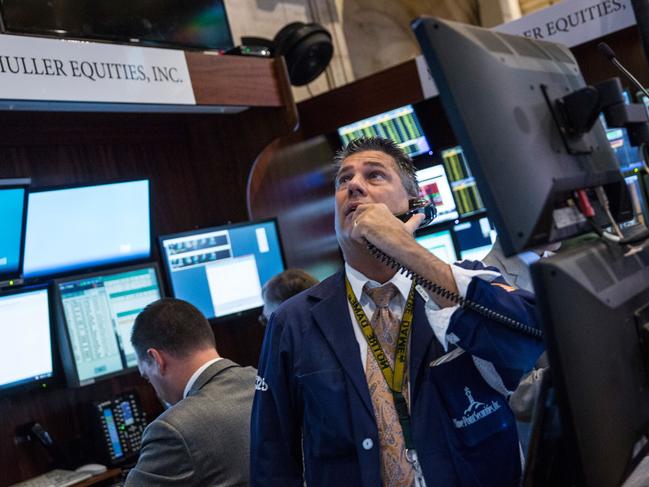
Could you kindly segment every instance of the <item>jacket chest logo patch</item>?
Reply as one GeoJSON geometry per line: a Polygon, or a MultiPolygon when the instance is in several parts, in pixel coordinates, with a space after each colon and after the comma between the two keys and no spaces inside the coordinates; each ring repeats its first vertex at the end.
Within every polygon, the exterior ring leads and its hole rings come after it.
{"type": "Polygon", "coordinates": [[[486,404],[475,400],[469,387],[465,387],[464,391],[469,403],[468,407],[464,411],[462,417],[458,419],[452,417],[452,420],[456,428],[464,428],[473,424],[483,419],[497,411],[502,407],[500,403],[494,400],[486,404]]]}

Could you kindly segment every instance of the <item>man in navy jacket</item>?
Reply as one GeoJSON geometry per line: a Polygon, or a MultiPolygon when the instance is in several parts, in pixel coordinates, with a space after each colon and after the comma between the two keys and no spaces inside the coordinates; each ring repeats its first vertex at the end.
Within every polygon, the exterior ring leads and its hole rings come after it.
{"type": "MultiPolygon", "coordinates": [[[[405,224],[393,216],[408,211],[408,199],[419,195],[411,160],[389,140],[376,138],[354,140],[336,156],[339,168],[336,178],[336,234],[346,262],[345,271],[288,300],[274,313],[267,330],[260,360],[251,424],[251,485],[258,486],[332,486],[342,485],[372,487],[400,484],[383,477],[377,421],[364,370],[371,357],[346,292],[346,279],[366,314],[372,311],[363,286],[379,286],[390,281],[400,291],[389,307],[400,320],[412,281],[378,260],[368,251],[367,242],[426,279],[510,318],[536,328],[532,294],[509,287],[495,269],[471,261],[449,266],[417,243],[412,236],[423,216],[413,215],[405,224]]],[[[417,487],[450,486],[517,486],[521,476],[521,459],[514,421],[505,397],[542,351],[543,343],[460,307],[445,298],[418,288],[414,295],[414,313],[407,354],[410,426],[417,474],[413,484],[417,487]]]]}

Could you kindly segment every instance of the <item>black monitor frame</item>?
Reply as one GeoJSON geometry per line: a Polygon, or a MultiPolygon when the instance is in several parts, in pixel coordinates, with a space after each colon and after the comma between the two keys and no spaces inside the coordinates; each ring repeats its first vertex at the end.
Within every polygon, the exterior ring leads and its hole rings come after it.
{"type": "Polygon", "coordinates": [[[21,232],[19,247],[19,260],[17,272],[0,272],[0,289],[6,285],[11,285],[13,280],[20,278],[22,275],[24,260],[24,256],[26,232],[26,226],[28,206],[29,187],[31,183],[31,178],[16,178],[14,179],[0,179],[0,191],[6,189],[24,189],[23,202],[23,208],[21,232]]]}
{"type": "MultiPolygon", "coordinates": [[[[63,277],[53,281],[53,290],[54,308],[58,341],[63,369],[68,387],[81,387],[92,384],[114,377],[137,371],[137,366],[125,367],[117,371],[89,379],[80,380],[77,367],[72,348],[72,344],[63,306],[62,297],[59,286],[66,283],[90,278],[124,273],[141,269],[154,269],[160,298],[164,298],[166,295],[161,278],[160,268],[157,262],[151,261],[144,263],[130,265],[92,272],[63,277]]],[[[120,346],[120,356],[124,353],[120,346]]]]}
{"type": "MultiPolygon", "coordinates": [[[[37,284],[43,282],[47,282],[68,276],[74,276],[83,273],[97,272],[103,270],[108,270],[120,266],[133,265],[141,263],[146,263],[152,259],[155,243],[154,236],[155,232],[154,225],[154,220],[152,217],[152,204],[153,198],[152,183],[150,178],[135,178],[133,179],[128,179],[97,181],[89,183],[76,183],[67,185],[55,186],[46,186],[38,187],[29,191],[29,194],[37,193],[82,188],[88,188],[116,184],[144,181],[148,183],[149,230],[149,254],[145,257],[100,265],[89,265],[69,271],[65,271],[53,272],[38,276],[26,277],[25,282],[29,284],[37,284]]],[[[26,212],[25,221],[25,239],[22,246],[25,247],[27,230],[27,218],[28,214],[26,212]]]]}
{"type": "MultiPolygon", "coordinates": [[[[212,227],[198,228],[191,230],[177,233],[162,235],[158,236],[158,249],[163,266],[165,279],[168,286],[168,290],[171,296],[176,296],[176,292],[173,286],[173,281],[171,277],[171,271],[164,247],[163,241],[170,239],[177,238],[216,231],[235,229],[241,227],[273,222],[277,235],[279,247],[279,251],[283,269],[287,269],[283,243],[277,217],[264,219],[227,224],[212,227]]],[[[259,313],[264,306],[261,306],[241,311],[218,317],[207,317],[211,323],[224,322],[240,316],[250,315],[259,313]]]]}
{"type": "Polygon", "coordinates": [[[140,45],[143,47],[154,47],[174,49],[193,50],[203,51],[206,50],[219,50],[224,51],[234,47],[234,43],[225,0],[220,1],[223,8],[224,19],[227,26],[229,42],[226,46],[209,46],[196,43],[169,42],[158,40],[148,38],[144,36],[133,36],[125,37],[107,33],[103,34],[96,34],[73,31],[62,31],[59,29],[51,29],[31,27],[16,28],[7,19],[5,9],[5,5],[6,0],[0,0],[0,29],[7,34],[36,36],[63,39],[69,39],[90,40],[98,42],[107,42],[119,44],[136,45],[140,45]]]}
{"type": "Polygon", "coordinates": [[[4,386],[0,387],[0,398],[17,394],[38,390],[47,390],[58,382],[60,364],[58,355],[56,352],[56,335],[55,316],[53,302],[54,298],[52,289],[46,284],[41,284],[37,285],[27,286],[8,289],[0,292],[0,298],[2,297],[25,293],[34,291],[47,290],[50,336],[50,351],[52,363],[52,372],[50,376],[39,380],[32,380],[23,382],[9,386],[4,386]]]}

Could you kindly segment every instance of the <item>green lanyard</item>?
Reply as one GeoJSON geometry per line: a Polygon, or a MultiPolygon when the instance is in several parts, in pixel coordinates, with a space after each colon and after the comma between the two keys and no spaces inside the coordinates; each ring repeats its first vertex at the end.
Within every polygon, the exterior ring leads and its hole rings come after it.
{"type": "Polygon", "coordinates": [[[413,449],[414,445],[412,441],[410,419],[407,404],[402,392],[403,384],[405,378],[409,336],[411,330],[414,311],[414,282],[411,288],[403,314],[396,345],[393,371],[378,339],[367,317],[353,291],[348,279],[346,278],[347,297],[357,321],[392,394],[397,414],[404,436],[404,442],[407,450],[413,449]]]}

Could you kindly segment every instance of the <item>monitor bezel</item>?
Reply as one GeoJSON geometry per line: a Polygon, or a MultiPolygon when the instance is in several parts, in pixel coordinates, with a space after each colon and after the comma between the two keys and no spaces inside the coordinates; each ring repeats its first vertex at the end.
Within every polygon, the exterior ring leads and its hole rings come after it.
{"type": "MultiPolygon", "coordinates": [[[[287,269],[285,254],[281,234],[278,218],[274,217],[264,219],[234,223],[211,227],[200,228],[192,230],[158,236],[158,249],[162,263],[166,282],[171,296],[176,297],[176,293],[171,276],[171,271],[163,243],[166,240],[216,231],[233,229],[248,226],[252,226],[267,223],[273,223],[276,233],[278,241],[280,257],[283,271],[287,269]]],[[[235,317],[243,316],[254,312],[259,313],[263,306],[259,306],[218,317],[205,317],[211,322],[227,321],[235,317]]]]}
{"type": "MultiPolygon", "coordinates": [[[[56,186],[42,186],[29,191],[29,195],[36,193],[50,192],[112,185],[117,184],[147,181],[148,197],[149,251],[148,256],[99,265],[90,264],[72,270],[52,272],[35,276],[24,276],[24,271],[22,274],[25,282],[31,284],[37,284],[43,282],[47,282],[64,277],[77,275],[81,273],[97,272],[110,269],[115,267],[148,262],[152,259],[155,244],[152,211],[152,184],[150,178],[134,178],[134,179],[102,181],[90,183],[74,183],[66,185],[56,186]]],[[[26,211],[25,220],[25,238],[23,242],[23,247],[26,247],[27,220],[28,215],[26,211]]]]}
{"type": "Polygon", "coordinates": [[[52,292],[55,305],[55,319],[62,363],[68,387],[84,387],[114,377],[127,374],[138,370],[137,366],[123,367],[117,371],[88,379],[80,380],[76,361],[74,359],[71,340],[63,306],[62,295],[60,291],[60,285],[89,278],[119,274],[141,269],[154,269],[156,276],[156,280],[161,299],[167,296],[161,278],[160,267],[156,260],[143,263],[84,273],[59,278],[52,281],[53,292],[52,292]]]}
{"type": "Polygon", "coordinates": [[[31,178],[12,178],[10,179],[0,179],[0,190],[11,189],[24,189],[23,200],[23,211],[22,217],[18,267],[17,271],[0,272],[0,287],[2,287],[4,283],[12,280],[21,278],[23,273],[24,258],[26,235],[26,231],[27,215],[31,180],[31,178]]]}
{"type": "Polygon", "coordinates": [[[65,40],[74,40],[142,47],[184,50],[207,51],[211,50],[224,52],[234,47],[234,38],[225,0],[220,1],[223,8],[224,15],[224,19],[227,25],[229,45],[222,47],[214,47],[197,44],[184,43],[178,42],[169,42],[138,38],[128,38],[117,36],[88,34],[83,36],[58,32],[56,30],[40,29],[30,29],[14,30],[13,27],[7,25],[6,21],[4,0],[0,0],[0,30],[5,34],[21,36],[29,36],[65,40]]]}
{"type": "Polygon", "coordinates": [[[48,315],[50,335],[50,353],[52,370],[49,376],[38,380],[30,380],[26,382],[13,383],[13,385],[8,385],[0,386],[0,398],[31,391],[40,390],[49,390],[52,386],[56,384],[59,374],[59,358],[55,348],[56,336],[56,319],[53,307],[53,291],[49,284],[39,284],[8,289],[0,291],[0,298],[13,295],[45,290],[47,294],[48,308],[48,315]]]}

